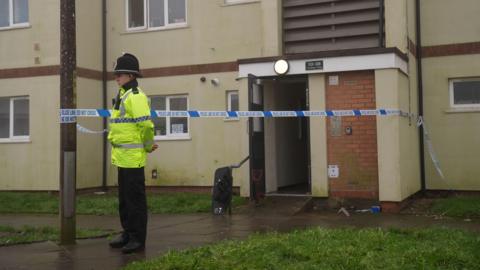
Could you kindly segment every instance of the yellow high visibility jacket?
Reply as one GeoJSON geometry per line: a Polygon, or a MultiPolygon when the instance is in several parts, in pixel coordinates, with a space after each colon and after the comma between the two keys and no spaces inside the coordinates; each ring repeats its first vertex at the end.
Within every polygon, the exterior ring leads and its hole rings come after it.
{"type": "Polygon", "coordinates": [[[151,115],[148,97],[137,87],[135,86],[129,89],[120,88],[116,104],[112,110],[110,121],[110,131],[108,135],[108,139],[112,146],[111,156],[112,164],[122,168],[140,168],[145,166],[146,160],[147,152],[151,152],[154,141],[154,125],[151,119],[151,115]]]}

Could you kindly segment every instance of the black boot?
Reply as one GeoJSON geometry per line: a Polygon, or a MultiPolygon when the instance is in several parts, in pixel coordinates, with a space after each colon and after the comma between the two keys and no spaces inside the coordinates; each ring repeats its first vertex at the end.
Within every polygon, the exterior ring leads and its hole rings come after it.
{"type": "Polygon", "coordinates": [[[124,233],[122,233],[109,242],[110,247],[115,248],[121,248],[127,244],[129,239],[128,234],[124,233]]]}
{"type": "Polygon", "coordinates": [[[122,247],[122,253],[124,253],[126,254],[144,250],[145,245],[139,241],[135,239],[130,239],[130,240],[126,245],[122,247]]]}

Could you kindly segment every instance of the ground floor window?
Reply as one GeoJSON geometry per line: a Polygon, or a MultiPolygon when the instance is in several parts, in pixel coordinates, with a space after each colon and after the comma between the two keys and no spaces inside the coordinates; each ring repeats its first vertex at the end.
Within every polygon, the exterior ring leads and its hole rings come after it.
{"type": "MultiPolygon", "coordinates": [[[[184,138],[189,138],[189,117],[159,117],[157,118],[152,118],[155,125],[155,139],[184,138]]],[[[188,111],[188,95],[175,95],[173,96],[151,96],[151,106],[152,110],[169,111],[188,111]]]]}
{"type": "MultiPolygon", "coordinates": [[[[237,90],[231,90],[226,92],[226,110],[229,111],[239,111],[239,95],[237,90]]],[[[239,118],[237,117],[227,117],[227,119],[233,119],[237,120],[239,118]]]]}
{"type": "Polygon", "coordinates": [[[29,97],[0,97],[0,141],[29,140],[29,97]]]}
{"type": "Polygon", "coordinates": [[[457,108],[466,107],[480,107],[480,78],[456,79],[450,79],[450,103],[451,107],[457,108]]]}

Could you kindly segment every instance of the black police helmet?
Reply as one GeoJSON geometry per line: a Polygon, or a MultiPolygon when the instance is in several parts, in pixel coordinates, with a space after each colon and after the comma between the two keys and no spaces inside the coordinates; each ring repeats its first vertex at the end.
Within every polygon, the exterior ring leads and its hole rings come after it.
{"type": "Polygon", "coordinates": [[[142,76],[139,69],[139,62],[137,58],[133,55],[128,53],[125,53],[117,59],[117,62],[113,72],[116,74],[133,74],[137,77],[142,77],[142,76]]]}

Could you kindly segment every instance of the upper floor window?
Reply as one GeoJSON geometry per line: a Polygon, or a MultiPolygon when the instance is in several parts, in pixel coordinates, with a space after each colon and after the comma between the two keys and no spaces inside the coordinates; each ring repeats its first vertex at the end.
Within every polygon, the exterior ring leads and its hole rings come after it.
{"type": "Polygon", "coordinates": [[[186,0],[127,0],[127,29],[130,30],[153,29],[158,29],[186,25],[186,0]]]}
{"type": "Polygon", "coordinates": [[[471,78],[469,79],[456,79],[450,80],[450,103],[451,107],[480,107],[480,78],[471,78]]]}
{"type": "Polygon", "coordinates": [[[29,136],[29,101],[28,97],[0,97],[0,142],[3,141],[28,140],[29,136]]]}
{"type": "MultiPolygon", "coordinates": [[[[189,117],[159,117],[157,118],[152,118],[155,126],[155,139],[164,139],[189,138],[189,117]]],[[[188,96],[184,95],[177,95],[173,96],[151,96],[151,110],[168,111],[188,111],[188,96]]]]}
{"type": "Polygon", "coordinates": [[[0,0],[0,29],[5,28],[10,28],[17,27],[28,26],[29,15],[28,8],[28,0],[0,0]]]}

